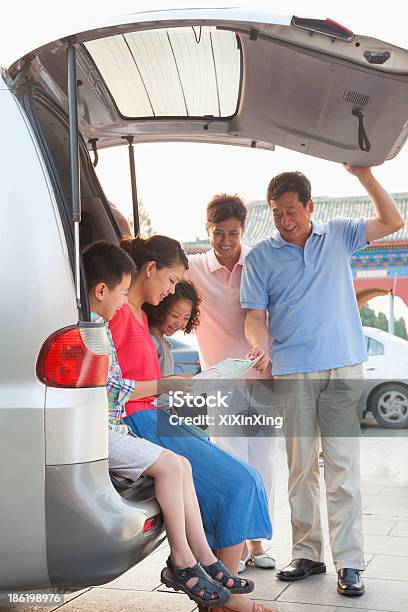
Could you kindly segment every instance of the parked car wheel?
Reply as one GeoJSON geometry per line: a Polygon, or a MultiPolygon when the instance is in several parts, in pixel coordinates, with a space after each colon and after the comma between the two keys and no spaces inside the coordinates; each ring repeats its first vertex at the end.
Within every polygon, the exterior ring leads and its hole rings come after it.
{"type": "Polygon", "coordinates": [[[408,387],[400,383],[386,383],[373,392],[370,401],[370,408],[373,415],[379,425],[389,428],[400,429],[408,427],[408,387]]]}

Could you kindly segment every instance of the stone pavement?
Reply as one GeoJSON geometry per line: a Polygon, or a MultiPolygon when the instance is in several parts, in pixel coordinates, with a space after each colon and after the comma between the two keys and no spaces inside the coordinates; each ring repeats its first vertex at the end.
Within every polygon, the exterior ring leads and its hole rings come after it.
{"type": "MultiPolygon", "coordinates": [[[[366,560],[367,568],[364,574],[367,594],[357,598],[347,598],[336,593],[336,573],[332,563],[326,526],[325,530],[327,574],[295,583],[285,583],[276,579],[274,571],[248,569],[245,575],[255,580],[256,588],[252,596],[280,612],[349,612],[354,609],[366,611],[408,612],[408,432],[393,432],[391,436],[378,438],[378,429],[369,427],[361,442],[363,489],[363,504],[366,560]]],[[[168,554],[168,546],[164,543],[161,547],[133,569],[109,584],[66,596],[66,602],[58,608],[63,612],[161,612],[189,612],[197,609],[185,595],[177,594],[160,585],[159,575],[168,554]]],[[[285,452],[281,440],[278,457],[278,484],[274,535],[270,548],[279,569],[291,560],[291,540],[289,510],[286,491],[287,475],[285,452]]],[[[18,612],[34,612],[40,608],[17,608],[18,612]]],[[[322,508],[322,523],[327,524],[324,502],[322,508]]],[[[325,487],[322,483],[322,499],[325,487]]]]}

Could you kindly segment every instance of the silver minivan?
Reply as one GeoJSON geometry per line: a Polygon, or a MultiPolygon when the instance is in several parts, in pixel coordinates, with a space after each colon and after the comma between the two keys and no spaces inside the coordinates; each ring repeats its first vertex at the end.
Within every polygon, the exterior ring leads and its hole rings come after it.
{"type": "Polygon", "coordinates": [[[387,43],[357,35],[329,20],[277,17],[265,11],[234,8],[202,8],[139,13],[44,44],[3,69],[0,83],[1,264],[3,289],[1,304],[0,471],[0,591],[32,589],[72,590],[109,581],[139,562],[163,540],[165,531],[150,479],[143,479],[129,487],[115,488],[108,473],[106,375],[108,355],[104,330],[91,322],[80,249],[96,239],[118,240],[120,230],[94,170],[99,151],[108,147],[128,146],[136,228],[138,224],[133,144],[145,142],[183,141],[231,144],[272,150],[278,145],[324,159],[360,165],[376,165],[397,155],[408,135],[408,52],[387,43]]]}

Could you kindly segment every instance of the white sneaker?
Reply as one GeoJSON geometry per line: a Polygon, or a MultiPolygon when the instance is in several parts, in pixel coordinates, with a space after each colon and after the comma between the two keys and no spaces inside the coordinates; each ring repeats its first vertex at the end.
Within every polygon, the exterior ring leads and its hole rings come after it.
{"type": "Polygon", "coordinates": [[[245,559],[241,559],[239,563],[238,574],[242,573],[246,570],[247,566],[247,562],[248,562],[251,556],[249,553],[245,559]]]}
{"type": "Polygon", "coordinates": [[[274,569],[275,567],[275,559],[273,558],[269,555],[265,553],[260,555],[255,555],[251,554],[249,555],[250,559],[255,566],[259,568],[266,569],[274,569]]]}
{"type": "Polygon", "coordinates": [[[249,554],[245,559],[241,559],[239,565],[238,574],[243,573],[246,569],[248,565],[254,566],[263,569],[275,569],[275,559],[268,554],[264,553],[265,554],[257,555],[249,554]]]}

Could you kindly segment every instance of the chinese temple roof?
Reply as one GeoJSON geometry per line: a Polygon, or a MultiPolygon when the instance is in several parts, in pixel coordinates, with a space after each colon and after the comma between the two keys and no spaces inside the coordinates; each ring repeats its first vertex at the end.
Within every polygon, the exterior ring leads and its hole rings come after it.
{"type": "MultiPolygon", "coordinates": [[[[368,196],[354,196],[350,197],[313,197],[315,208],[312,218],[324,223],[335,217],[371,217],[374,213],[372,204],[368,196]]],[[[270,235],[275,229],[272,217],[265,200],[248,202],[248,216],[243,241],[247,246],[252,246],[270,235]]],[[[366,250],[408,250],[408,224],[393,235],[371,244],[366,250]]],[[[204,252],[209,249],[209,242],[207,238],[194,241],[184,242],[184,247],[188,253],[204,252]]],[[[408,219],[408,192],[392,194],[392,195],[404,219],[408,219]]]]}

